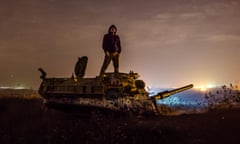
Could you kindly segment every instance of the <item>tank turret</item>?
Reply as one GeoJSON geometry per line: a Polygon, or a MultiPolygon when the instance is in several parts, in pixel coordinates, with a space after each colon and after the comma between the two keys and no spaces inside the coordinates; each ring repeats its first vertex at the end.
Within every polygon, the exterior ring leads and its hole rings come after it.
{"type": "Polygon", "coordinates": [[[48,78],[46,72],[42,68],[38,68],[42,75],[40,77],[42,80],[39,90],[39,94],[44,98],[46,107],[47,106],[56,108],[60,107],[64,109],[66,107],[74,107],[94,109],[102,109],[114,111],[117,111],[139,113],[149,112],[158,113],[156,101],[170,96],[176,93],[184,91],[193,87],[192,84],[179,88],[168,91],[160,92],[156,95],[150,97],[148,92],[145,89],[145,83],[143,80],[139,79],[140,75],[132,71],[128,73],[106,73],[102,76],[90,77],[85,77],[85,71],[87,66],[87,62],[88,58],[85,56],[80,58],[79,57],[74,69],[74,74],[68,78],[48,78]]]}

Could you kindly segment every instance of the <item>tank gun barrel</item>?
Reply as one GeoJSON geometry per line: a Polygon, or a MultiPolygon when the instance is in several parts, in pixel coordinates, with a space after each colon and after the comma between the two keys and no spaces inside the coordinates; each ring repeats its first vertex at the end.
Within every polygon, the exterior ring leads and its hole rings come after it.
{"type": "Polygon", "coordinates": [[[161,92],[160,92],[156,95],[152,96],[151,99],[156,100],[165,98],[177,93],[187,90],[191,88],[193,88],[193,84],[190,84],[176,89],[171,90],[167,91],[169,90],[161,92]]]}

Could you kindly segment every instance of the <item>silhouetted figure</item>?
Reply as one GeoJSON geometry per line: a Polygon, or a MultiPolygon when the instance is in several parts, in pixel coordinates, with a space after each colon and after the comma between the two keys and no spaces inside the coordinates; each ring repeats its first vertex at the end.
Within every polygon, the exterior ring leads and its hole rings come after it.
{"type": "Polygon", "coordinates": [[[105,57],[104,60],[100,73],[101,77],[104,74],[107,68],[111,61],[112,60],[114,68],[114,72],[117,73],[119,72],[119,56],[121,52],[121,50],[120,37],[116,34],[117,30],[117,27],[115,25],[111,25],[108,30],[108,33],[104,35],[102,46],[103,49],[105,53],[105,57]]]}

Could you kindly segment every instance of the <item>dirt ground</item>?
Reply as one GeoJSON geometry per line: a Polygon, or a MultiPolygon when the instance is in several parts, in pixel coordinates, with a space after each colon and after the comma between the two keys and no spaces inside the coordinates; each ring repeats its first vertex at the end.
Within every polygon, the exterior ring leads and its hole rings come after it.
{"type": "Polygon", "coordinates": [[[240,109],[213,110],[202,114],[190,114],[178,116],[151,116],[139,117],[128,115],[108,114],[108,115],[96,112],[89,113],[88,115],[79,114],[77,115],[59,111],[42,109],[42,99],[30,99],[6,98],[4,99],[0,99],[0,144],[60,144],[73,144],[77,143],[92,144],[100,143],[109,144],[137,144],[146,143],[153,144],[157,143],[166,144],[172,143],[179,144],[197,144],[218,143],[234,144],[239,143],[240,137],[240,109]]]}

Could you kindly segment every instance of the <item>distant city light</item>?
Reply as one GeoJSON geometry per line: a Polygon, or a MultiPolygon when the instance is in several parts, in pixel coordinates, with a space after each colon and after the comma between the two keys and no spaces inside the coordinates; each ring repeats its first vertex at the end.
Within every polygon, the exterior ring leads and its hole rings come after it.
{"type": "Polygon", "coordinates": [[[23,89],[27,89],[25,87],[21,86],[12,87],[6,86],[1,86],[0,89],[17,89],[15,90],[23,89]]]}
{"type": "Polygon", "coordinates": [[[0,86],[0,89],[10,89],[11,87],[2,86],[1,88],[0,86]]]}
{"type": "Polygon", "coordinates": [[[202,91],[207,91],[209,89],[214,88],[217,86],[214,84],[208,84],[204,85],[196,86],[194,88],[199,90],[202,91]]]}
{"type": "Polygon", "coordinates": [[[14,89],[25,89],[25,87],[21,86],[17,86],[17,87],[12,88],[14,89]]]}
{"type": "Polygon", "coordinates": [[[202,91],[207,91],[208,89],[208,88],[204,86],[199,89],[202,91]]]}
{"type": "Polygon", "coordinates": [[[215,88],[217,86],[214,84],[208,84],[208,86],[206,87],[211,88],[215,88]]]}

